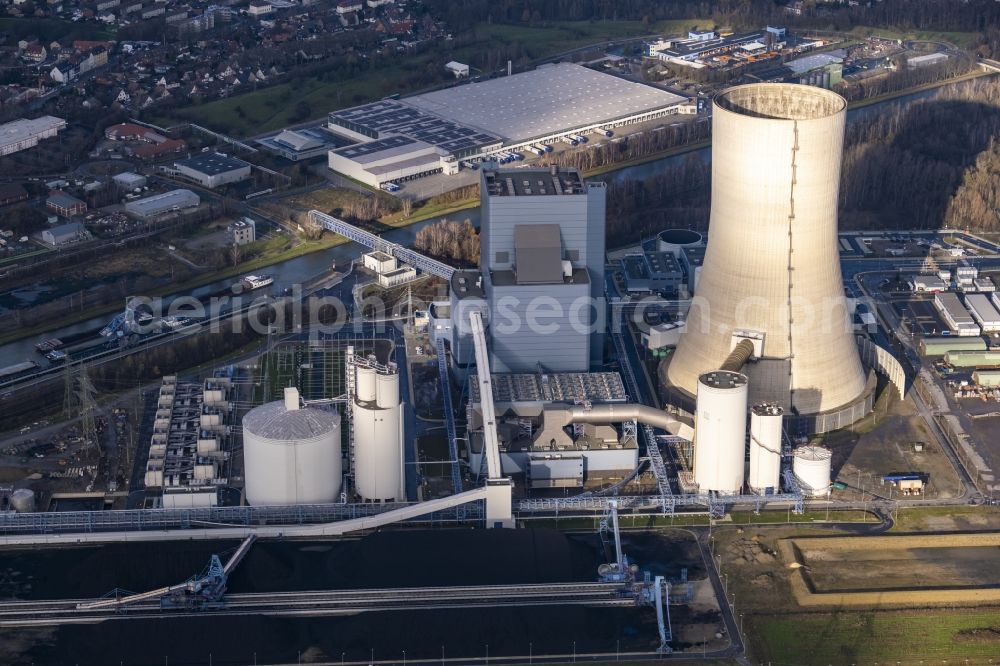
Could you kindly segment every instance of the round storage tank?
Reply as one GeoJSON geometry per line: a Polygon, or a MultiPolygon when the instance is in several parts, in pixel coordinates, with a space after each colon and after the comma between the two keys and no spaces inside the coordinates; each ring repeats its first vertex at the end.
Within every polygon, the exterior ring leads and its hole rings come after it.
{"type": "Polygon", "coordinates": [[[748,381],[745,375],[731,371],[719,370],[702,374],[699,378],[696,402],[696,425],[694,447],[694,478],[701,491],[714,491],[725,494],[738,494],[742,488],[745,466],[748,381]]]}
{"type": "Polygon", "coordinates": [[[397,405],[386,409],[355,404],[353,408],[354,448],[354,476],[355,490],[362,499],[369,501],[387,501],[404,499],[402,491],[402,475],[403,455],[400,410],[397,397],[397,405]]]}
{"type": "Polygon", "coordinates": [[[810,497],[818,497],[827,495],[830,489],[831,479],[832,454],[830,450],[819,446],[803,446],[794,450],[793,471],[804,495],[810,497]]]}
{"type": "Polygon", "coordinates": [[[376,373],[374,368],[366,367],[357,367],[356,372],[357,381],[356,390],[357,399],[364,402],[372,402],[376,400],[376,373]]]}
{"type": "Polygon", "coordinates": [[[779,406],[772,403],[761,403],[752,407],[750,415],[750,432],[748,485],[752,492],[762,495],[780,492],[780,475],[782,440],[782,422],[783,410],[779,406]]]}
{"type": "Polygon", "coordinates": [[[338,499],[342,480],[342,452],[339,414],[311,408],[289,409],[284,401],[277,401],[254,408],[243,417],[245,484],[246,500],[253,505],[284,505],[334,502],[338,499]]]}
{"type": "Polygon", "coordinates": [[[399,375],[394,372],[387,374],[376,374],[376,402],[379,408],[390,408],[395,407],[400,403],[399,380],[399,375]]]}
{"type": "Polygon", "coordinates": [[[679,258],[685,247],[696,246],[701,244],[703,240],[702,235],[696,231],[681,229],[668,229],[659,233],[657,237],[659,250],[670,253],[679,258]]]}
{"type": "Polygon", "coordinates": [[[9,499],[10,508],[19,513],[30,513],[36,511],[35,493],[30,489],[26,488],[21,488],[13,491],[9,499]]]}

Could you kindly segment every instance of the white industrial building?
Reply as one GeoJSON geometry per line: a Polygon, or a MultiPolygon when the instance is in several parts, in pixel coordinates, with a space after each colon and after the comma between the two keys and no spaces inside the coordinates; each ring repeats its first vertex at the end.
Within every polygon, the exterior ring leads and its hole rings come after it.
{"type": "Polygon", "coordinates": [[[188,208],[200,206],[201,201],[197,194],[187,189],[179,189],[128,202],[124,206],[125,212],[141,219],[151,219],[161,215],[182,210],[188,208]]]}
{"type": "Polygon", "coordinates": [[[378,281],[381,287],[388,288],[404,284],[417,278],[417,271],[411,266],[401,266],[399,268],[379,274],[378,281]]]}
{"type": "Polygon", "coordinates": [[[445,64],[445,69],[453,74],[457,78],[468,77],[470,73],[470,69],[469,65],[453,61],[451,61],[445,64]]]}
{"type": "Polygon", "coordinates": [[[965,297],[965,304],[969,312],[979,325],[984,332],[1000,331],[1000,313],[992,304],[988,296],[981,294],[967,294],[965,297]]]}
{"type": "Polygon", "coordinates": [[[569,135],[609,129],[678,113],[686,98],[640,83],[633,82],[571,63],[557,63],[515,75],[443,89],[397,100],[389,99],[331,113],[327,122],[330,131],[362,143],[330,151],[329,168],[372,185],[441,172],[457,173],[459,160],[526,149],[534,144],[552,142],[569,135]]]}
{"type": "Polygon", "coordinates": [[[43,116],[36,119],[20,119],[0,125],[0,157],[36,146],[40,140],[57,136],[59,130],[66,128],[67,122],[63,119],[51,116],[43,116]]]}
{"type": "Polygon", "coordinates": [[[229,183],[239,182],[250,177],[251,171],[251,165],[244,161],[222,153],[214,152],[204,152],[184,160],[175,162],[174,167],[180,174],[209,189],[213,189],[229,183]]]}
{"type": "Polygon", "coordinates": [[[112,177],[112,182],[119,187],[125,190],[134,191],[146,186],[148,180],[145,176],[131,172],[123,172],[112,177]]]}
{"type": "Polygon", "coordinates": [[[914,275],[909,281],[909,286],[913,292],[928,292],[933,293],[946,291],[949,285],[937,275],[914,275]]]}
{"type": "Polygon", "coordinates": [[[389,272],[397,269],[398,266],[396,258],[382,251],[376,250],[376,251],[365,253],[362,258],[364,267],[378,274],[389,272]]]}
{"type": "Polygon", "coordinates": [[[949,292],[935,294],[934,302],[935,306],[950,329],[960,336],[975,336],[980,335],[981,331],[979,326],[959,299],[956,294],[949,292]]]}

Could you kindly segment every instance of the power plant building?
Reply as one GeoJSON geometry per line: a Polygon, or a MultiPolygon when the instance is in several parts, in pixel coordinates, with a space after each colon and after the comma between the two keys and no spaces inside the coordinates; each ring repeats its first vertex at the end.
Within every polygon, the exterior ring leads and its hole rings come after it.
{"type": "Polygon", "coordinates": [[[598,316],[603,314],[603,308],[591,305],[602,302],[604,290],[605,223],[606,187],[603,182],[585,182],[577,170],[553,168],[539,169],[484,170],[481,175],[481,285],[487,306],[493,370],[497,372],[535,372],[540,366],[551,372],[584,372],[602,359],[603,337],[598,316]]]}
{"type": "Polygon", "coordinates": [[[870,398],[843,291],[837,232],[837,206],[846,106],[845,99],[827,90],[791,84],[757,84],[729,88],[714,99],[711,216],[707,248],[686,327],[668,367],[669,382],[688,399],[702,389],[698,377],[718,367],[741,340],[751,339],[755,352],[742,371],[748,377],[751,402],[768,402],[805,416],[847,409],[870,398]]]}

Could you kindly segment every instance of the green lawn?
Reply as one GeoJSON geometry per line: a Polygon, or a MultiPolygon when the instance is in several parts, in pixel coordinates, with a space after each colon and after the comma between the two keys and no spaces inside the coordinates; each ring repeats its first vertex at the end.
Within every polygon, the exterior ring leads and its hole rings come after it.
{"type": "Polygon", "coordinates": [[[924,31],[902,31],[864,26],[857,26],[851,30],[851,33],[860,36],[876,36],[888,39],[935,41],[942,41],[951,43],[962,48],[968,48],[978,37],[980,33],[970,32],[924,31]]]}
{"type": "Polygon", "coordinates": [[[960,659],[959,664],[986,664],[988,659],[1000,657],[1000,615],[995,609],[979,610],[950,609],[946,611],[850,612],[788,616],[757,616],[750,620],[746,633],[755,644],[754,661],[766,660],[783,664],[813,664],[834,665],[891,661],[909,665],[940,660],[960,659]]]}
{"type": "Polygon", "coordinates": [[[473,55],[513,44],[521,44],[530,59],[537,60],[590,44],[651,34],[682,32],[694,26],[710,26],[712,21],[691,19],[644,25],[641,21],[557,22],[541,27],[531,27],[482,23],[475,28],[475,43],[441,52],[429,52],[403,58],[346,80],[330,81],[315,76],[175,111],[173,117],[152,119],[157,124],[169,125],[187,121],[204,125],[237,136],[251,136],[288,126],[299,102],[310,105],[314,119],[330,111],[360,104],[393,94],[413,92],[409,84],[415,73],[451,60],[470,61],[473,55]]]}

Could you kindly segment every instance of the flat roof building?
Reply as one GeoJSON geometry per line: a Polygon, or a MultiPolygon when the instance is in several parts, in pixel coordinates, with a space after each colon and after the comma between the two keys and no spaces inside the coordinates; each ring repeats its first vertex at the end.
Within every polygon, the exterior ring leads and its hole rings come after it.
{"type": "MultiPolygon", "coordinates": [[[[515,75],[466,84],[400,99],[387,99],[329,114],[328,126],[331,131],[360,142],[407,139],[438,148],[438,154],[456,160],[524,149],[536,142],[550,142],[571,134],[611,128],[677,113],[686,98],[640,83],[630,81],[571,63],[557,63],[515,75]]],[[[330,168],[353,176],[344,160],[354,160],[351,149],[332,150],[330,168]]],[[[419,156],[405,153],[394,158],[387,154],[379,167],[390,170],[396,162],[407,162],[419,156]]],[[[419,171],[419,165],[405,165],[408,171],[419,171]]],[[[389,146],[381,144],[372,151],[380,153],[389,146]]]]}
{"type": "Polygon", "coordinates": [[[978,336],[981,332],[980,327],[975,322],[969,312],[961,302],[956,294],[949,292],[935,293],[934,304],[951,330],[961,336],[978,336]]]}
{"type": "Polygon", "coordinates": [[[112,181],[118,186],[131,191],[146,186],[147,180],[145,176],[131,172],[123,172],[112,177],[112,181]]]}
{"type": "Polygon", "coordinates": [[[968,310],[984,332],[1000,331],[1000,312],[995,308],[986,295],[980,294],[967,294],[965,297],[965,303],[968,310]]]}
{"type": "Polygon", "coordinates": [[[55,137],[61,129],[65,128],[67,124],[64,119],[51,116],[43,116],[36,119],[20,119],[0,125],[0,156],[7,155],[33,147],[42,139],[55,137]]]}
{"type": "Polygon", "coordinates": [[[910,288],[915,292],[939,292],[946,291],[948,287],[947,283],[937,275],[915,275],[909,281],[910,288]]]}
{"type": "Polygon", "coordinates": [[[303,161],[324,155],[330,150],[348,145],[351,141],[322,127],[294,129],[286,129],[276,134],[258,139],[256,143],[271,152],[291,161],[303,161]]]}
{"type": "Polygon", "coordinates": [[[205,152],[175,163],[175,168],[183,175],[205,187],[213,189],[229,183],[239,182],[250,177],[251,165],[244,161],[222,153],[212,152],[205,152]]]}
{"type": "Polygon", "coordinates": [[[167,192],[129,202],[124,205],[125,212],[141,219],[151,219],[164,214],[192,207],[198,207],[201,202],[200,197],[190,190],[184,189],[177,189],[167,192]]]}

